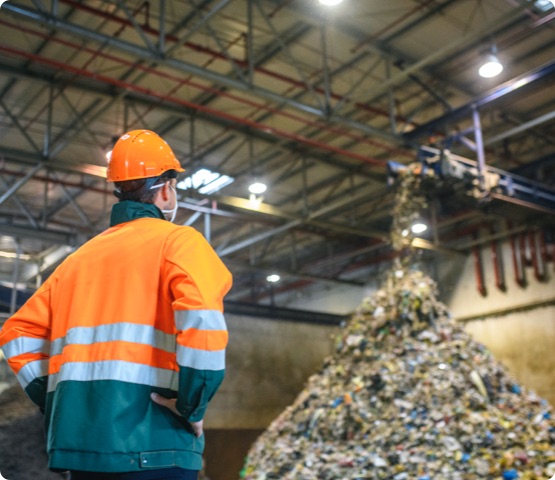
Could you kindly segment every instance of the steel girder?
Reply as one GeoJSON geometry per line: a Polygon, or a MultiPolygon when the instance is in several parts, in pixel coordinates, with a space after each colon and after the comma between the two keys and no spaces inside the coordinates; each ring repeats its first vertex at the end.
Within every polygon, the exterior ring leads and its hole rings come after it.
{"type": "Polygon", "coordinates": [[[295,109],[314,116],[359,130],[365,134],[377,136],[399,145],[403,143],[400,137],[382,131],[350,119],[337,116],[330,118],[328,112],[312,105],[293,100],[269,90],[221,75],[189,63],[171,58],[167,58],[159,52],[154,53],[147,49],[134,44],[101,34],[97,32],[69,22],[44,11],[33,10],[27,7],[6,3],[3,8],[12,13],[45,26],[49,26],[73,35],[105,45],[109,45],[114,48],[133,55],[145,61],[159,63],[210,81],[216,84],[252,94],[280,105],[286,105],[295,109]]]}

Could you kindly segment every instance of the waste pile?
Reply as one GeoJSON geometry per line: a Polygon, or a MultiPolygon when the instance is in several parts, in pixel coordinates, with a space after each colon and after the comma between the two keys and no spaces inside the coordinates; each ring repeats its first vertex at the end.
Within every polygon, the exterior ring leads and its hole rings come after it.
{"type": "MultiPolygon", "coordinates": [[[[325,360],[321,370],[309,378],[305,387],[293,403],[276,419],[251,447],[241,477],[247,480],[291,479],[300,480],[390,479],[397,480],[549,479],[555,472],[555,425],[550,404],[518,383],[484,346],[474,340],[451,318],[447,309],[437,298],[437,285],[432,279],[412,267],[410,261],[410,237],[399,232],[395,239],[408,253],[398,258],[380,290],[364,300],[337,338],[335,353],[325,360]]],[[[398,208],[405,216],[393,226],[405,228],[405,220],[414,215],[402,203],[398,208]]],[[[404,184],[414,186],[418,183],[410,178],[404,184]]]]}

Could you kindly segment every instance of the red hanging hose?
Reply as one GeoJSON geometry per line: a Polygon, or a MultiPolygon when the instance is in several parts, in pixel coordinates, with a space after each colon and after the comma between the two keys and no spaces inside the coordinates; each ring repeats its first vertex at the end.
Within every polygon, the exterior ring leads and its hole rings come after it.
{"type": "Polygon", "coordinates": [[[537,280],[541,282],[546,281],[545,254],[545,244],[542,250],[540,239],[540,244],[539,249],[537,243],[537,235],[535,231],[529,231],[528,238],[530,246],[530,250],[534,271],[534,275],[537,280]]]}
{"type": "MultiPolygon", "coordinates": [[[[485,297],[487,294],[487,290],[485,286],[484,280],[484,276],[483,265],[481,255],[481,250],[479,245],[477,245],[472,248],[473,253],[475,269],[476,280],[477,284],[477,289],[480,294],[485,297]]],[[[475,232],[473,236],[475,240],[478,238],[478,234],[475,232]]]]}
{"type": "MultiPolygon", "coordinates": [[[[521,287],[526,287],[526,281],[523,260],[523,256],[521,252],[521,243],[517,241],[514,234],[509,237],[511,248],[511,253],[513,265],[515,282],[521,287]]],[[[508,226],[512,230],[512,225],[510,222],[508,226]]]]}
{"type": "Polygon", "coordinates": [[[497,288],[502,291],[506,291],[505,274],[504,276],[503,260],[501,252],[499,250],[499,246],[497,240],[491,240],[491,251],[494,269],[495,281],[497,288]]]}

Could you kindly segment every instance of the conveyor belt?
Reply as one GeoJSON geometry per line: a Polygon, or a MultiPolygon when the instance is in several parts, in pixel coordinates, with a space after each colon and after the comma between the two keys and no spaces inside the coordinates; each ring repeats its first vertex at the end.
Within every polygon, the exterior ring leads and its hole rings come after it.
{"type": "MultiPolygon", "coordinates": [[[[442,150],[431,147],[424,146],[419,149],[417,159],[421,166],[421,175],[426,178],[426,187],[435,186],[435,190],[461,191],[483,205],[500,201],[549,214],[555,216],[555,188],[506,171],[486,165],[481,172],[477,162],[451,153],[447,150],[442,150]]],[[[387,163],[389,178],[393,179],[397,173],[408,166],[392,161],[387,163]]]]}

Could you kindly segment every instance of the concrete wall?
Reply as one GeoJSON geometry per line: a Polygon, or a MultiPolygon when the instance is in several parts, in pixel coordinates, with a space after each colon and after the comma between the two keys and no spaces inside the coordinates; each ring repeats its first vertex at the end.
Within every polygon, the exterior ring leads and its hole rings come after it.
{"type": "Polygon", "coordinates": [[[520,383],[536,391],[539,395],[555,406],[555,355],[554,351],[555,339],[555,307],[540,307],[533,310],[515,313],[500,317],[473,321],[466,324],[466,330],[476,339],[487,346],[494,356],[507,367],[520,383]]]}
{"type": "Polygon", "coordinates": [[[489,244],[480,249],[487,295],[481,295],[477,289],[475,262],[473,256],[455,259],[450,262],[444,260],[440,267],[441,286],[443,299],[456,319],[464,321],[466,330],[477,340],[487,346],[496,358],[507,366],[519,382],[534,390],[540,395],[555,405],[555,342],[555,271],[553,261],[546,264],[547,277],[542,281],[536,279],[532,265],[525,266],[526,287],[521,286],[515,281],[511,245],[507,241],[500,244],[505,274],[506,291],[499,289],[496,285],[491,248],[489,244]]]}
{"type": "Polygon", "coordinates": [[[307,378],[318,370],[324,358],[332,352],[337,327],[307,324],[263,319],[234,315],[226,315],[230,338],[227,354],[227,372],[223,383],[208,410],[205,422],[208,429],[264,429],[286,406],[290,404],[302,389],[307,378]]]}

